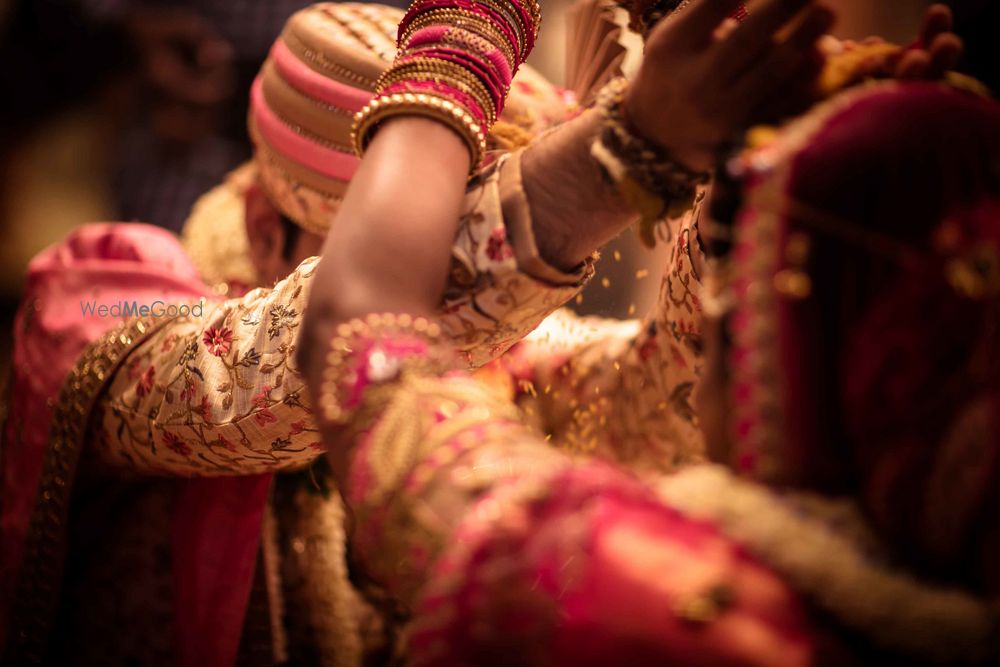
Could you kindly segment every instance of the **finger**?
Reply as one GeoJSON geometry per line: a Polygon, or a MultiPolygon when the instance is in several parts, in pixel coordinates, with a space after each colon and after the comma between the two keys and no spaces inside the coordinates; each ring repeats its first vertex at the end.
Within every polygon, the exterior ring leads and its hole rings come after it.
{"type": "Polygon", "coordinates": [[[903,80],[916,80],[923,79],[930,65],[930,56],[926,51],[920,50],[912,50],[905,52],[897,67],[897,78],[903,80]]]}
{"type": "Polygon", "coordinates": [[[740,105],[745,108],[748,116],[759,116],[763,109],[786,109],[792,100],[807,97],[809,93],[815,89],[815,83],[825,61],[816,49],[794,51],[794,57],[789,57],[793,52],[786,44],[780,48],[789,49],[782,54],[778,48],[756,68],[745,76],[733,91],[740,105]]]}
{"type": "Polygon", "coordinates": [[[947,71],[954,69],[958,63],[963,50],[963,44],[961,39],[952,33],[945,33],[934,39],[928,51],[930,62],[925,77],[932,79],[941,79],[947,71]]]}
{"type": "Polygon", "coordinates": [[[938,35],[948,32],[952,29],[953,20],[950,8],[941,4],[936,4],[927,9],[919,34],[916,46],[926,48],[931,44],[938,35]]]}
{"type": "Polygon", "coordinates": [[[774,42],[776,33],[802,11],[804,7],[811,4],[814,0],[765,0],[718,46],[716,65],[729,73],[741,70],[744,64],[755,60],[774,42]]]}
{"type": "Polygon", "coordinates": [[[676,19],[669,24],[665,21],[662,25],[678,29],[673,34],[678,35],[678,39],[686,46],[699,46],[710,43],[716,30],[738,6],[743,0],[695,0],[691,5],[677,15],[676,19]]]}
{"type": "Polygon", "coordinates": [[[760,72],[759,76],[766,76],[766,69],[777,61],[782,62],[788,60],[793,64],[800,60],[803,54],[815,50],[817,41],[832,27],[834,20],[833,12],[823,6],[819,5],[808,8],[803,17],[781,43],[771,47],[770,53],[763,56],[763,60],[756,60],[745,63],[739,71],[733,72],[733,80],[737,80],[750,70],[756,70],[760,72]]]}

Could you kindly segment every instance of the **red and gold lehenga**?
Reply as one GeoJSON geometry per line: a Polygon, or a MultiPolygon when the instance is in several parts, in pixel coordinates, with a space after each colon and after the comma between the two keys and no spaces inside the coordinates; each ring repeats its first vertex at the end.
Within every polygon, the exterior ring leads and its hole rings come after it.
{"type": "MultiPolygon", "coordinates": [[[[342,328],[330,349],[352,351],[352,370],[335,393],[319,397],[356,411],[347,431],[330,427],[331,446],[349,455],[343,493],[355,523],[350,549],[361,573],[412,616],[407,632],[409,661],[421,665],[670,664],[713,665],[994,664],[1000,657],[996,523],[990,519],[1000,500],[1000,195],[994,158],[1000,153],[1000,112],[994,102],[934,84],[881,83],[849,90],[819,106],[743,156],[743,202],[729,238],[733,250],[712,273],[720,287],[702,296],[726,319],[728,379],[718,387],[730,405],[724,419],[734,446],[720,452],[728,466],[696,465],[674,474],[636,477],[596,461],[565,456],[531,428],[515,405],[445,361],[432,340],[399,326],[399,317],[377,317],[342,328]]],[[[587,411],[596,399],[579,395],[577,408],[587,411]]],[[[572,369],[573,350],[554,365],[572,369]]],[[[726,226],[710,225],[720,239],[726,226]]]]}

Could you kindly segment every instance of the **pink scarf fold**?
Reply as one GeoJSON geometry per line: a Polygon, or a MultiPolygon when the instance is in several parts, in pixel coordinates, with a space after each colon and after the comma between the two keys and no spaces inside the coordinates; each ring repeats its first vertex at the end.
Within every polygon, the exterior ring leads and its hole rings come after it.
{"type": "MultiPolygon", "coordinates": [[[[24,298],[16,318],[8,419],[4,429],[0,495],[0,644],[4,645],[10,620],[12,595],[18,580],[28,527],[48,446],[53,410],[63,382],[85,348],[123,320],[84,313],[81,302],[115,303],[119,301],[189,303],[211,294],[173,234],[149,225],[104,223],[82,226],[63,241],[40,253],[29,265],[24,298]]],[[[231,665],[235,660],[252,579],[261,522],[270,475],[241,478],[178,480],[176,508],[170,538],[174,560],[175,602],[179,663],[231,665]]]]}

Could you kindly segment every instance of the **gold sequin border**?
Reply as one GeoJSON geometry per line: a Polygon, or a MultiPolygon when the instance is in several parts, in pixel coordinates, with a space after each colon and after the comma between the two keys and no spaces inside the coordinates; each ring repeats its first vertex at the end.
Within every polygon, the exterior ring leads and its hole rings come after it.
{"type": "Polygon", "coordinates": [[[102,336],[85,350],[65,380],[53,412],[51,429],[41,475],[37,499],[30,519],[21,571],[12,602],[11,623],[3,664],[39,664],[44,661],[50,631],[58,605],[65,557],[67,521],[73,481],[88,429],[89,417],[102,391],[131,351],[168,320],[157,321],[147,318],[127,321],[102,336]]]}

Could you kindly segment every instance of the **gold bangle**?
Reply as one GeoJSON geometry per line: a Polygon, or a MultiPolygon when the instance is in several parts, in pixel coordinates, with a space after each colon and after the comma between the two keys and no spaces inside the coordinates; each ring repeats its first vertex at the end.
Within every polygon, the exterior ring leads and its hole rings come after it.
{"type": "Polygon", "coordinates": [[[474,34],[488,41],[502,52],[510,65],[512,70],[516,68],[517,62],[511,43],[495,26],[474,13],[459,9],[438,9],[423,14],[412,21],[396,44],[401,53],[405,51],[412,36],[417,31],[433,25],[446,25],[450,27],[458,28],[474,34]]]}
{"type": "MultiPolygon", "coordinates": [[[[482,110],[486,117],[486,124],[491,127],[495,123],[496,113],[492,99],[486,96],[484,91],[475,89],[466,82],[447,75],[436,74],[429,72],[417,71],[400,76],[398,81],[390,79],[386,82],[386,86],[402,85],[406,92],[418,93],[427,91],[419,86],[408,87],[409,82],[419,83],[424,82],[430,82],[447,85],[471,97],[482,110]]],[[[397,88],[395,92],[401,92],[397,88]]],[[[439,94],[432,91],[431,94],[439,94]]]]}
{"type": "Polygon", "coordinates": [[[419,58],[393,67],[386,71],[379,80],[377,90],[381,93],[387,86],[414,79],[446,83],[473,97],[486,115],[488,124],[492,125],[496,119],[496,107],[493,98],[479,77],[457,64],[428,58],[419,58]]]}
{"type": "MultiPolygon", "coordinates": [[[[357,369],[351,366],[362,339],[370,339],[376,347],[379,340],[405,335],[424,339],[432,347],[441,334],[440,326],[424,317],[413,317],[407,314],[370,314],[338,325],[335,335],[329,343],[322,374],[318,400],[319,416],[323,423],[330,425],[342,425],[350,421],[361,405],[346,406],[341,394],[343,387],[359,379],[350,377],[357,369]]],[[[383,384],[398,378],[403,371],[416,366],[427,367],[427,371],[442,370],[450,365],[438,353],[405,359],[391,358],[376,350],[370,355],[365,369],[368,380],[373,384],[383,384]]]]}
{"type": "MultiPolygon", "coordinates": [[[[514,33],[518,42],[518,51],[520,58],[514,65],[520,65],[527,56],[527,29],[520,17],[519,13],[505,2],[496,2],[492,0],[476,0],[479,4],[491,8],[500,15],[514,33]]],[[[478,22],[491,23],[489,19],[473,12],[466,12],[478,22]]],[[[443,11],[461,11],[463,10],[447,8],[443,11]]],[[[454,25],[452,22],[447,25],[454,25]]]]}
{"type": "Polygon", "coordinates": [[[710,173],[695,171],[673,159],[668,152],[632,132],[626,124],[621,107],[629,83],[620,77],[608,82],[599,94],[595,106],[604,118],[601,131],[591,145],[591,156],[619,190],[625,201],[641,215],[639,223],[640,240],[649,247],[655,245],[655,226],[665,216],[674,218],[695,204],[699,187],[709,182],[710,173]]]}
{"type": "Polygon", "coordinates": [[[459,134],[465,141],[470,152],[470,174],[475,174],[486,151],[486,138],[483,128],[467,110],[451,100],[424,93],[401,93],[379,97],[368,104],[356,115],[352,135],[353,144],[358,155],[363,155],[374,134],[377,125],[390,117],[402,115],[415,115],[428,117],[446,124],[459,134]]]}
{"type": "Polygon", "coordinates": [[[517,10],[509,6],[509,3],[493,0],[477,0],[479,3],[492,8],[498,13],[505,18],[509,26],[515,33],[518,39],[519,45],[519,52],[522,63],[527,56],[527,35],[528,27],[524,25],[519,13],[517,10]]]}

